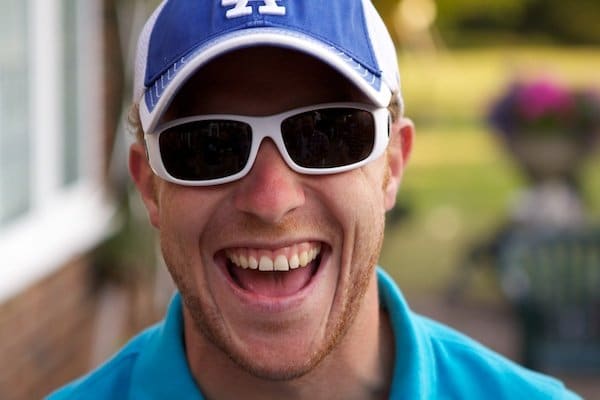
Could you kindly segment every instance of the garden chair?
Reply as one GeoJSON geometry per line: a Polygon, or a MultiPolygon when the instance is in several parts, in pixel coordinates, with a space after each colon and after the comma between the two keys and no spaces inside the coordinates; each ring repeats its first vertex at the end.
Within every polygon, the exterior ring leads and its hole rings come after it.
{"type": "Polygon", "coordinates": [[[532,368],[549,372],[600,372],[600,229],[574,232],[556,232],[550,233],[518,232],[511,235],[502,245],[499,253],[498,268],[501,286],[508,299],[515,305],[523,331],[522,355],[524,364],[532,368]]]}

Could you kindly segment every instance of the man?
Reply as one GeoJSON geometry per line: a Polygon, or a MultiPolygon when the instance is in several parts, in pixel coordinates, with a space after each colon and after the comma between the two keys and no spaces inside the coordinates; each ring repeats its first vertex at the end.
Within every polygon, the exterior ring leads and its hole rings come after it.
{"type": "Polygon", "coordinates": [[[396,285],[376,265],[382,243],[385,211],[392,208],[413,141],[413,124],[403,116],[395,51],[383,23],[368,0],[321,1],[167,0],[154,12],[139,39],[132,118],[138,140],[131,146],[129,168],[153,224],[159,232],[163,256],[178,288],[164,322],[139,335],[101,368],[55,394],[52,398],[285,399],[576,398],[558,382],[517,366],[459,334],[409,311],[396,285]]]}

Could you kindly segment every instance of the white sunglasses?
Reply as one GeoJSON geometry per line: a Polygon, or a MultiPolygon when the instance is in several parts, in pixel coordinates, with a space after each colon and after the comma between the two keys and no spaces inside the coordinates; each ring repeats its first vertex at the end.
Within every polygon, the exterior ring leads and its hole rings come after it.
{"type": "Polygon", "coordinates": [[[168,181],[185,186],[206,186],[228,183],[244,177],[251,169],[263,139],[268,138],[272,139],[288,166],[294,171],[304,174],[334,174],[357,168],[379,157],[387,147],[391,127],[390,112],[385,108],[356,103],[328,103],[290,110],[279,114],[261,117],[219,114],[195,116],[173,120],[144,135],[149,162],[155,174],[168,181]]]}

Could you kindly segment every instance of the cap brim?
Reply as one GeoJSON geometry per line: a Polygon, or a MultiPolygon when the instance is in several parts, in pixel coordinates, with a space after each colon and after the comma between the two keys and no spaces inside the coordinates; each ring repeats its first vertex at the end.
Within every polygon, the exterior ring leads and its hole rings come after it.
{"type": "Polygon", "coordinates": [[[179,90],[192,75],[202,66],[224,54],[242,48],[261,46],[268,46],[290,48],[314,57],[328,64],[356,85],[375,105],[384,107],[389,104],[393,91],[383,82],[379,71],[371,71],[363,66],[348,55],[334,47],[303,34],[275,28],[244,30],[221,36],[216,40],[203,45],[175,63],[156,80],[153,85],[145,90],[143,97],[140,101],[140,118],[144,132],[153,132],[161,117],[179,90]]]}

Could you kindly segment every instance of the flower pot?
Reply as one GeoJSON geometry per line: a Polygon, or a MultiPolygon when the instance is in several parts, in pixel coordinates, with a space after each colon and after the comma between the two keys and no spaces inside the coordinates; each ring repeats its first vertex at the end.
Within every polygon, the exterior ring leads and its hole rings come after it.
{"type": "Polygon", "coordinates": [[[553,179],[558,180],[563,180],[573,176],[576,172],[583,158],[585,151],[585,146],[578,141],[566,136],[534,136],[530,135],[522,136],[517,135],[509,140],[508,147],[517,161],[529,176],[535,181],[541,181],[553,179]]]}

